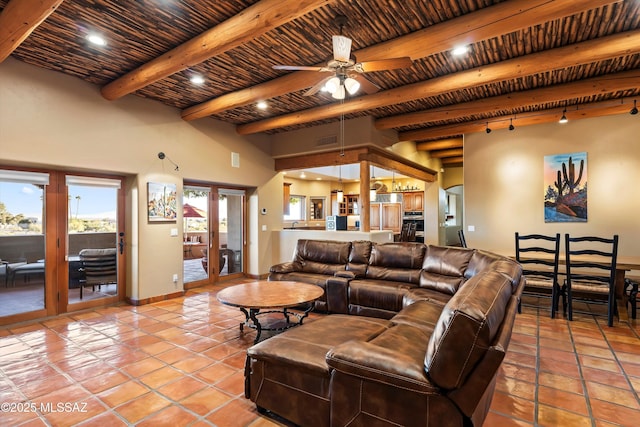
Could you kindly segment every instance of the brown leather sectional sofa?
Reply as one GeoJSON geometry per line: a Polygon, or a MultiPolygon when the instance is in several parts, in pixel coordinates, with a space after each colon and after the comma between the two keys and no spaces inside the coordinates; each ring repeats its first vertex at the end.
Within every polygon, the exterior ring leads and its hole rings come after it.
{"type": "Polygon", "coordinates": [[[378,244],[364,241],[348,242],[299,240],[293,261],[272,267],[269,280],[293,280],[316,284],[325,288],[325,296],[315,306],[330,315],[289,330],[252,346],[247,353],[245,393],[261,410],[268,410],[301,426],[481,426],[486,416],[495,387],[495,375],[507,350],[520,295],[524,284],[520,265],[507,258],[479,250],[408,243],[378,244]]]}

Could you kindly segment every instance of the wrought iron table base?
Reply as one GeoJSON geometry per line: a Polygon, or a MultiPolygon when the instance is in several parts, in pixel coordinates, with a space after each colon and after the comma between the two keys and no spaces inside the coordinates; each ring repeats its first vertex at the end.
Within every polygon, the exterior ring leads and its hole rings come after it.
{"type": "Polygon", "coordinates": [[[243,332],[245,326],[256,330],[257,334],[253,344],[259,343],[262,331],[270,331],[281,332],[295,326],[301,325],[303,321],[313,309],[313,304],[308,304],[308,307],[302,313],[290,312],[285,308],[281,310],[274,310],[262,311],[252,308],[247,310],[246,308],[240,306],[240,310],[245,314],[245,321],[239,324],[240,331],[243,332]],[[278,313],[283,314],[285,321],[284,326],[276,327],[263,326],[257,317],[260,315],[272,314],[270,313],[278,313]],[[297,318],[297,322],[291,322],[290,316],[293,316],[297,318]]]}

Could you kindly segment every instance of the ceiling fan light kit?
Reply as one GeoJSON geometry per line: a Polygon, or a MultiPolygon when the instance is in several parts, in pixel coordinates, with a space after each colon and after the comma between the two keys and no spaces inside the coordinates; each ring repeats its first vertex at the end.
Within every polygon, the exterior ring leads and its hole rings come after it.
{"type": "Polygon", "coordinates": [[[352,40],[348,38],[341,35],[334,35],[332,37],[334,57],[334,60],[339,62],[348,63],[350,59],[350,56],[352,40]]]}

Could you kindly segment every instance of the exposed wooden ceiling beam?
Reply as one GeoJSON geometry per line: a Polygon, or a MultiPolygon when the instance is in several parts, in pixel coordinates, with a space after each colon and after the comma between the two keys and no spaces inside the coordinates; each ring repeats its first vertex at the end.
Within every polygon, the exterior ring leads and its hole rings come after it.
{"type": "Polygon", "coordinates": [[[451,138],[439,140],[438,141],[420,142],[416,144],[416,149],[419,151],[424,151],[441,150],[455,148],[459,148],[463,147],[463,138],[451,138]]]}
{"type": "Polygon", "coordinates": [[[109,100],[114,100],[140,89],[170,75],[202,62],[214,56],[229,50],[249,41],[254,38],[316,9],[335,2],[337,0],[299,0],[295,2],[286,2],[279,0],[262,0],[216,26],[122,76],[103,87],[101,91],[103,97],[109,100]]]}
{"type": "Polygon", "coordinates": [[[637,88],[640,84],[640,70],[629,71],[611,74],[559,85],[519,92],[463,103],[457,104],[406,114],[382,118],[375,121],[376,129],[389,129],[403,126],[433,122],[443,120],[452,120],[471,116],[479,112],[490,113],[533,106],[553,102],[560,102],[564,100],[585,97],[637,88]]]}
{"type": "Polygon", "coordinates": [[[344,155],[340,155],[340,151],[335,151],[312,154],[299,155],[275,159],[275,170],[278,171],[337,165],[352,164],[366,161],[372,164],[386,169],[393,170],[401,174],[429,182],[433,182],[436,178],[437,172],[429,168],[397,155],[390,151],[371,146],[348,149],[344,151],[344,155]]]}
{"type": "Polygon", "coordinates": [[[463,156],[460,156],[456,157],[446,158],[441,160],[441,164],[444,166],[461,166],[463,163],[463,156]]]}
{"type": "Polygon", "coordinates": [[[326,105],[237,126],[236,129],[239,134],[244,135],[336,117],[342,114],[353,113],[416,100],[454,91],[511,79],[515,76],[522,77],[592,62],[605,60],[633,54],[640,52],[640,30],[634,30],[528,55],[493,64],[448,75],[380,92],[375,94],[358,97],[346,102],[326,105]]]}
{"type": "Polygon", "coordinates": [[[4,8],[0,14],[0,64],[54,11],[65,0],[11,0],[4,8]]]}
{"type": "MultiPolygon", "coordinates": [[[[475,43],[532,26],[559,19],[567,16],[621,1],[622,0],[586,0],[579,2],[570,2],[555,0],[512,0],[443,22],[398,38],[359,50],[354,52],[359,61],[367,61],[377,59],[384,59],[408,56],[414,59],[422,58],[448,50],[459,44],[475,43]]],[[[209,116],[227,110],[243,106],[257,101],[275,97],[305,89],[318,82],[319,77],[317,72],[300,71],[248,88],[229,93],[184,109],[181,114],[183,119],[188,121],[209,116]]]]}
{"type": "Polygon", "coordinates": [[[431,151],[429,155],[433,158],[441,158],[439,159],[450,157],[457,157],[463,155],[463,149],[461,148],[455,148],[457,149],[439,150],[431,151]]]}
{"type": "MultiPolygon", "coordinates": [[[[416,141],[443,138],[472,133],[486,132],[487,122],[483,121],[470,122],[446,125],[399,133],[399,140],[404,141],[416,141]]],[[[632,107],[633,103],[628,101],[623,103],[619,101],[604,101],[595,103],[569,108],[566,115],[569,120],[575,120],[602,116],[628,113],[632,107]]],[[[553,122],[557,122],[562,115],[563,109],[555,109],[535,112],[528,115],[519,115],[513,122],[516,132],[519,127],[553,122]]],[[[505,129],[509,127],[512,115],[505,115],[500,117],[492,117],[487,124],[492,131],[499,129],[505,129]]]]}

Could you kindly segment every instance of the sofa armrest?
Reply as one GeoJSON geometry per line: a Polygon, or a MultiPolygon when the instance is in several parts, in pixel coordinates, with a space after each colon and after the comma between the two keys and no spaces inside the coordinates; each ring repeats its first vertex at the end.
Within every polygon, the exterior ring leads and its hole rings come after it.
{"type": "Polygon", "coordinates": [[[270,271],[272,273],[290,273],[296,271],[300,271],[301,269],[301,265],[297,262],[286,262],[284,263],[278,264],[271,266],[270,271]]]}
{"type": "Polygon", "coordinates": [[[357,377],[367,381],[371,381],[424,393],[439,393],[439,389],[429,381],[424,371],[424,365],[410,358],[399,348],[387,348],[363,341],[349,341],[333,348],[327,353],[326,360],[329,367],[345,374],[357,377]]]}
{"type": "Polygon", "coordinates": [[[354,272],[347,270],[342,270],[344,271],[339,271],[335,273],[334,274],[335,277],[343,278],[352,280],[356,278],[356,274],[354,272]]]}
{"type": "Polygon", "coordinates": [[[325,293],[326,291],[327,310],[331,313],[348,314],[348,295],[349,279],[347,278],[337,276],[340,273],[336,273],[336,276],[332,277],[327,279],[325,293]]]}

